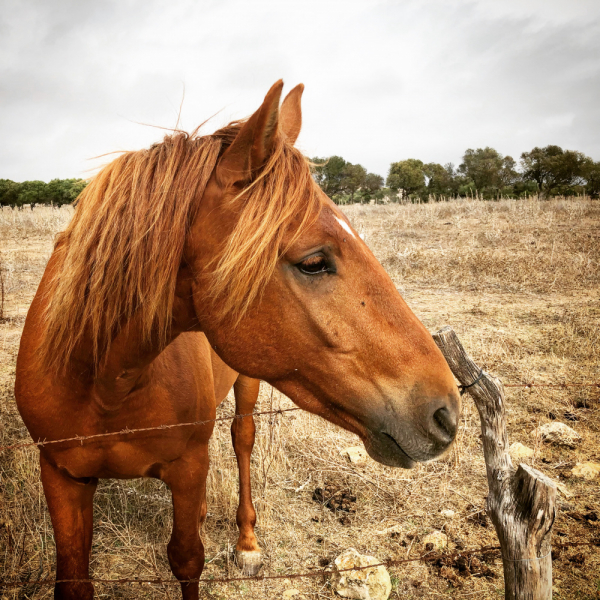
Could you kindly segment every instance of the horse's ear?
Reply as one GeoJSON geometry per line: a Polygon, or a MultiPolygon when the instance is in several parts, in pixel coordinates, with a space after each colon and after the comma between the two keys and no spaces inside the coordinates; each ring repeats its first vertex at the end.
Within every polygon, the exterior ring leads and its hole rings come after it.
{"type": "Polygon", "coordinates": [[[271,87],[260,108],[244,123],[235,139],[222,156],[217,166],[216,176],[220,186],[243,185],[250,182],[267,160],[272,151],[278,130],[279,116],[279,106],[283,82],[280,80],[271,87]]]}
{"type": "Polygon", "coordinates": [[[301,98],[304,90],[304,84],[299,84],[291,90],[282,103],[280,114],[281,129],[293,146],[298,137],[301,129],[302,123],[301,98]]]}

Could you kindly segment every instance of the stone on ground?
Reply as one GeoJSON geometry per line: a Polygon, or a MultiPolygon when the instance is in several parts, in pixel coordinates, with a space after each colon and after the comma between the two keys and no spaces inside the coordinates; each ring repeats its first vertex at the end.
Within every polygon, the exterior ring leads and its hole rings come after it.
{"type": "Polygon", "coordinates": [[[572,428],[561,422],[557,421],[540,426],[532,432],[535,437],[539,436],[543,442],[573,448],[582,441],[582,437],[572,428]]]}
{"type": "Polygon", "coordinates": [[[553,481],[557,487],[558,491],[566,498],[570,498],[574,495],[573,494],[567,487],[564,483],[553,480],[553,481]]]}
{"type": "Polygon", "coordinates": [[[442,516],[445,518],[451,519],[452,518],[455,516],[455,511],[454,511],[450,509],[445,509],[440,511],[441,516],[442,516]]]}
{"type": "Polygon", "coordinates": [[[534,455],[534,450],[518,442],[515,442],[509,446],[509,453],[512,460],[516,462],[530,457],[534,455]]]}
{"type": "Polygon", "coordinates": [[[332,577],[333,588],[340,597],[361,600],[388,600],[392,589],[390,576],[386,568],[381,565],[376,567],[358,570],[341,571],[355,567],[364,567],[381,563],[376,557],[361,555],[354,548],[350,548],[336,558],[334,562],[336,570],[332,577]]]}
{"type": "Polygon", "coordinates": [[[588,480],[592,480],[600,475],[600,463],[592,462],[588,461],[583,463],[578,463],[573,467],[572,472],[572,476],[580,477],[588,480]]]}
{"type": "Polygon", "coordinates": [[[285,600],[289,600],[293,598],[297,599],[300,593],[300,591],[296,589],[287,589],[289,590],[285,590],[282,594],[282,598],[285,600]]]}
{"type": "Polygon", "coordinates": [[[374,533],[378,535],[389,535],[393,537],[398,537],[402,535],[404,529],[402,524],[396,524],[381,530],[376,530],[374,533]]]}
{"type": "Polygon", "coordinates": [[[352,464],[357,465],[364,465],[367,461],[368,456],[366,451],[363,446],[356,446],[352,447],[348,447],[341,451],[341,455],[347,458],[352,464]]]}

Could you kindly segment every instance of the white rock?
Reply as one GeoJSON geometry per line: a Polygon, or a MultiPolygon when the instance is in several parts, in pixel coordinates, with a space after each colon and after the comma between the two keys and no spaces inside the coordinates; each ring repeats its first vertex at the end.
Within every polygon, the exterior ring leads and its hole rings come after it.
{"type": "Polygon", "coordinates": [[[366,451],[363,446],[356,446],[352,447],[348,447],[341,451],[341,455],[345,457],[353,464],[358,465],[364,465],[367,461],[368,455],[366,451]]]}
{"type": "Polygon", "coordinates": [[[282,594],[282,598],[285,600],[288,600],[297,596],[300,594],[300,591],[296,589],[287,589],[289,590],[285,590],[282,594]]]}
{"type": "Polygon", "coordinates": [[[452,518],[455,516],[455,511],[454,511],[450,509],[445,509],[440,512],[441,516],[442,516],[445,518],[451,519],[452,518]]]}
{"type": "Polygon", "coordinates": [[[530,457],[534,455],[534,450],[518,442],[515,442],[509,446],[509,452],[511,459],[516,462],[530,457]]]}
{"type": "Polygon", "coordinates": [[[423,546],[427,546],[430,542],[433,546],[433,550],[437,551],[442,550],[446,548],[448,543],[447,536],[440,531],[433,531],[422,539],[423,546]]]}
{"type": "Polygon", "coordinates": [[[533,435],[536,437],[540,437],[543,442],[551,443],[557,445],[567,446],[572,448],[579,444],[582,440],[582,438],[575,430],[563,423],[555,421],[541,426],[533,431],[533,435]]]}
{"type": "Polygon", "coordinates": [[[381,530],[376,530],[374,533],[377,535],[391,535],[393,534],[400,535],[402,534],[404,529],[402,524],[396,524],[381,530]]]}
{"type": "Polygon", "coordinates": [[[600,475],[600,463],[589,462],[578,463],[574,466],[572,470],[572,474],[577,477],[581,477],[588,480],[592,480],[600,475]]]}
{"type": "Polygon", "coordinates": [[[361,600],[388,600],[392,588],[390,576],[386,568],[382,565],[368,569],[355,570],[338,572],[338,571],[355,567],[361,567],[378,564],[383,562],[374,557],[361,555],[354,548],[350,548],[335,559],[334,563],[337,570],[332,577],[332,585],[337,594],[345,598],[361,600]]]}
{"type": "Polygon", "coordinates": [[[574,495],[570,492],[566,485],[561,482],[559,482],[555,480],[553,480],[553,481],[557,487],[558,491],[566,498],[570,498],[574,495]]]}

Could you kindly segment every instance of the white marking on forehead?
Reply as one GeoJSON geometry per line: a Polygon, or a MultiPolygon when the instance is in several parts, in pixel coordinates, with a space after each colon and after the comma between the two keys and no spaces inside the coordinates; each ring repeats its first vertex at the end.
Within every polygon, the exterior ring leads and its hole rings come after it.
{"type": "Polygon", "coordinates": [[[335,218],[345,231],[349,234],[350,234],[354,239],[355,235],[352,231],[349,225],[343,220],[334,215],[335,218]]]}

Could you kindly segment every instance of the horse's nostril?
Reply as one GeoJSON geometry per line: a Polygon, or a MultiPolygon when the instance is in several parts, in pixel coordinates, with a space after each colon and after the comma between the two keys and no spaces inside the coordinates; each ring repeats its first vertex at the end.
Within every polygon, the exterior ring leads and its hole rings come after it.
{"type": "Polygon", "coordinates": [[[449,438],[447,441],[449,442],[453,440],[456,434],[457,426],[457,421],[455,417],[447,408],[443,407],[435,411],[433,415],[433,419],[439,430],[445,434],[445,437],[449,438]]]}

